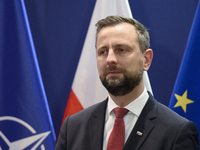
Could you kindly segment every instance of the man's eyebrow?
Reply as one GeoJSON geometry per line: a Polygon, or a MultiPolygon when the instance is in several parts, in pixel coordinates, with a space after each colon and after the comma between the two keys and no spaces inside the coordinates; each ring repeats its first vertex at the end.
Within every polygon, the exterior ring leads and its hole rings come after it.
{"type": "Polygon", "coordinates": [[[99,50],[107,48],[107,46],[101,46],[96,50],[99,50]]]}
{"type": "Polygon", "coordinates": [[[128,47],[128,48],[132,46],[126,43],[122,43],[120,44],[116,44],[115,47],[122,47],[120,46],[124,47],[128,47]]]}

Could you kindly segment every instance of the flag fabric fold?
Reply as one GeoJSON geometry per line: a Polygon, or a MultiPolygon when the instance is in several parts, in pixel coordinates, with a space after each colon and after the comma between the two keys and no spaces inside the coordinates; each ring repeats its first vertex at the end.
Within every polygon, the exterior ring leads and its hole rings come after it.
{"type": "Polygon", "coordinates": [[[0,2],[0,72],[0,149],[8,149],[12,150],[17,149],[42,149],[55,150],[55,139],[56,141],[54,130],[48,105],[37,60],[33,42],[30,30],[24,2],[23,0],[4,0],[0,2]]]}
{"type": "MultiPolygon", "coordinates": [[[[128,1],[129,0],[122,0],[124,1],[116,0],[97,0],[95,6],[93,13],[88,30],[85,41],[80,58],[79,62],[74,79],[71,92],[68,100],[64,115],[63,120],[68,116],[73,114],[79,111],[92,105],[105,99],[108,95],[105,88],[103,86],[100,81],[97,69],[96,60],[95,39],[96,29],[95,25],[98,21],[99,20],[104,18],[110,15],[120,15],[133,18],[132,17],[132,15],[128,1]]],[[[147,72],[144,72],[144,76],[143,78],[146,86],[148,90],[152,93],[152,91],[147,72]]]]}
{"type": "Polygon", "coordinates": [[[199,60],[200,52],[200,18],[200,3],[199,1],[196,11],[193,22],[188,39],[184,54],[178,74],[172,94],[169,105],[170,108],[182,116],[194,122],[197,126],[199,131],[200,131],[200,82],[199,78],[200,76],[200,58],[199,60]]]}

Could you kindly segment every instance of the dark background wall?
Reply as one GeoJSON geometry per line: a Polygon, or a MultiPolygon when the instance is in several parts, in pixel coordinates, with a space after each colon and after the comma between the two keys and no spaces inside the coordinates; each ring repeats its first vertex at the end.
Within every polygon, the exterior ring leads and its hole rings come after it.
{"type": "MultiPolygon", "coordinates": [[[[96,0],[75,0],[71,1],[67,0],[25,0],[26,6],[37,55],[43,80],[47,96],[52,117],[56,133],[58,133],[61,122],[73,80],[79,58],[88,28],[96,0]]],[[[198,0],[167,0],[163,1],[157,0],[129,0],[130,7],[134,18],[141,22],[149,29],[151,40],[151,47],[154,52],[154,56],[152,66],[148,72],[154,95],[158,101],[168,106],[168,105],[179,68],[185,48],[190,29],[198,2],[198,0]]]]}

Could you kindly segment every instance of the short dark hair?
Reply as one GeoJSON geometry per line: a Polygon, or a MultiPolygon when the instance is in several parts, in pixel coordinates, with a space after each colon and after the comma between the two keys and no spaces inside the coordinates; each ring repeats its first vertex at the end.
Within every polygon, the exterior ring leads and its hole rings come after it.
{"type": "Polygon", "coordinates": [[[121,16],[115,15],[117,16],[109,16],[104,19],[98,21],[95,26],[97,27],[96,34],[96,41],[97,39],[98,33],[99,33],[101,29],[108,26],[112,26],[122,23],[128,23],[134,26],[135,26],[138,36],[138,40],[140,48],[140,49],[142,53],[150,47],[150,39],[149,34],[146,28],[138,21],[132,18],[124,17],[125,16],[121,16]]]}

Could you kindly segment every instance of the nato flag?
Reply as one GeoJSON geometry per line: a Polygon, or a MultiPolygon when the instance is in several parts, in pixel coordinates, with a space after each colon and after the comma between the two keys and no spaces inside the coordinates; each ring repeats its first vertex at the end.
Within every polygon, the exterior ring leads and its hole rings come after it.
{"type": "Polygon", "coordinates": [[[199,1],[196,12],[193,22],[188,40],[185,51],[179,71],[173,91],[170,102],[169,107],[178,113],[182,116],[194,122],[197,126],[199,131],[200,131],[200,1],[199,1]]]}
{"type": "Polygon", "coordinates": [[[29,25],[23,0],[1,0],[0,3],[0,149],[5,150],[7,149],[14,150],[31,149],[54,150],[55,146],[55,136],[47,101],[39,69],[29,25]]]}

